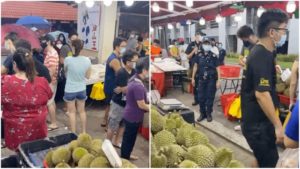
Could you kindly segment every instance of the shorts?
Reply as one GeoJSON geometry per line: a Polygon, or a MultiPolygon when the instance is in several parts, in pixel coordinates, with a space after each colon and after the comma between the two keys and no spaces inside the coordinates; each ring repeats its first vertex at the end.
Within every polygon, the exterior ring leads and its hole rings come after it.
{"type": "Polygon", "coordinates": [[[76,100],[86,100],[87,98],[86,92],[85,90],[83,91],[72,93],[65,92],[64,96],[63,98],[65,102],[70,102],[76,100]]]}
{"type": "Polygon", "coordinates": [[[111,104],[110,110],[109,113],[108,124],[108,128],[114,131],[117,131],[119,127],[123,127],[124,125],[123,119],[123,115],[124,107],[123,107],[112,101],[111,104]]]}
{"type": "Polygon", "coordinates": [[[276,165],[279,157],[276,144],[275,142],[276,140],[275,130],[273,126],[270,122],[262,122],[253,124],[249,125],[246,125],[242,123],[241,128],[242,126],[242,132],[254,154],[259,165],[259,168],[274,168],[276,165]]]}
{"type": "Polygon", "coordinates": [[[51,99],[49,100],[48,100],[47,104],[48,106],[53,103],[56,95],[57,87],[57,83],[54,84],[50,83],[49,85],[53,94],[51,99]]]}

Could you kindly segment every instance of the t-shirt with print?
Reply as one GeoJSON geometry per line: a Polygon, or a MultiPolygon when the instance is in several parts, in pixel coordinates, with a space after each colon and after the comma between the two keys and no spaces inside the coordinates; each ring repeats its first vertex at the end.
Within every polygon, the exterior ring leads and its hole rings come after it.
{"type": "Polygon", "coordinates": [[[44,61],[44,65],[48,68],[51,78],[51,83],[53,84],[57,83],[57,79],[59,63],[59,57],[57,52],[54,48],[50,48],[46,50],[45,49],[44,58],[45,58],[44,61]]]}
{"type": "Polygon", "coordinates": [[[123,118],[127,121],[128,121],[132,123],[138,123],[143,121],[144,114],[145,112],[144,110],[139,108],[137,102],[137,101],[144,100],[146,103],[147,101],[147,91],[145,87],[141,81],[137,80],[136,75],[129,80],[127,92],[126,97],[126,106],[124,110],[124,113],[123,118]]]}
{"type": "MultiPolygon", "coordinates": [[[[135,70],[133,69],[130,74],[125,68],[122,68],[117,72],[116,77],[116,86],[119,87],[126,87],[128,83],[128,80],[135,74],[135,70]]],[[[114,93],[112,99],[114,102],[123,107],[125,107],[126,103],[125,99],[123,98],[125,98],[123,93],[119,93],[119,94],[114,93]]]]}
{"type": "Polygon", "coordinates": [[[276,80],[275,59],[274,53],[269,51],[262,45],[259,44],[254,46],[249,55],[247,59],[246,66],[243,72],[243,75],[241,89],[241,107],[243,116],[242,117],[242,122],[250,124],[262,122],[269,122],[269,120],[261,108],[257,101],[255,94],[256,91],[261,92],[269,92],[272,98],[273,104],[277,108],[279,103],[276,92],[276,80]]]}
{"type": "Polygon", "coordinates": [[[64,65],[66,72],[66,81],[65,92],[70,93],[74,93],[84,91],[86,90],[86,84],[85,77],[86,73],[90,67],[91,66],[91,62],[90,59],[84,56],[79,56],[75,57],[67,57],[64,62],[65,62],[64,65]]]}

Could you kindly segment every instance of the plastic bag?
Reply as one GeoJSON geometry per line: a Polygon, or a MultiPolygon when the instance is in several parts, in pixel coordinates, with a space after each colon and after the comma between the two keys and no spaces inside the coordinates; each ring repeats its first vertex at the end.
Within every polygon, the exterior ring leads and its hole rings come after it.
{"type": "Polygon", "coordinates": [[[286,148],[280,157],[277,163],[276,168],[298,168],[299,164],[299,148],[294,149],[288,148],[287,149],[286,148]]]}

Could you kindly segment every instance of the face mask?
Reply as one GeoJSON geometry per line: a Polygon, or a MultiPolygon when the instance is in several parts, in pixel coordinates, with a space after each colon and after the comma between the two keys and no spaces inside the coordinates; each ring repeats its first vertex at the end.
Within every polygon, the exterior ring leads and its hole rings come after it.
{"type": "Polygon", "coordinates": [[[47,43],[41,43],[41,46],[43,49],[47,47],[47,43]]]}
{"type": "Polygon", "coordinates": [[[212,46],[210,45],[204,45],[202,46],[204,50],[205,51],[207,52],[211,50],[212,46]]]}
{"type": "Polygon", "coordinates": [[[222,45],[218,45],[219,48],[222,48],[222,45]]]}
{"type": "Polygon", "coordinates": [[[62,42],[63,42],[64,38],[62,36],[59,40],[62,42]]]}
{"type": "Polygon", "coordinates": [[[133,62],[132,65],[132,69],[135,69],[136,67],[136,62],[133,62]]]}
{"type": "Polygon", "coordinates": [[[286,33],[285,35],[282,35],[280,40],[278,40],[280,41],[275,44],[277,46],[275,47],[280,47],[284,45],[287,38],[287,37],[286,33]]]}
{"type": "Polygon", "coordinates": [[[120,55],[123,56],[124,52],[125,54],[126,49],[127,48],[123,47],[120,49],[120,55]]]}
{"type": "Polygon", "coordinates": [[[244,48],[245,47],[247,48],[252,44],[248,41],[243,41],[244,48]]]}
{"type": "Polygon", "coordinates": [[[145,79],[149,79],[149,75],[148,71],[146,75],[145,73],[145,79]]]}
{"type": "Polygon", "coordinates": [[[63,45],[62,44],[58,44],[56,45],[58,49],[61,49],[63,45]]]}

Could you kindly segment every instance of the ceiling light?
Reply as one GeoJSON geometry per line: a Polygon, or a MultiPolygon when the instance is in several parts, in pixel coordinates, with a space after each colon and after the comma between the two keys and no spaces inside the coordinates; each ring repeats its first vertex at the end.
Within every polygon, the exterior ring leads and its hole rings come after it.
{"type": "Polygon", "coordinates": [[[110,6],[112,4],[112,0],[103,0],[103,4],[106,6],[110,6]]]}
{"type": "Polygon", "coordinates": [[[169,30],[170,29],[173,29],[174,28],[172,24],[170,23],[169,22],[167,26],[169,30]]]}
{"type": "Polygon", "coordinates": [[[236,14],[234,18],[235,21],[238,22],[242,20],[242,18],[240,14],[236,14]]]}
{"type": "Polygon", "coordinates": [[[152,10],[155,12],[159,12],[160,11],[160,7],[159,7],[158,3],[155,2],[152,7],[152,10]]]}
{"type": "Polygon", "coordinates": [[[85,3],[88,8],[92,8],[93,7],[95,3],[94,0],[87,0],[85,3]]]}
{"type": "Polygon", "coordinates": [[[222,21],[222,16],[219,14],[218,14],[215,19],[216,22],[219,23],[222,21]]]}
{"type": "Polygon", "coordinates": [[[75,0],[76,3],[79,4],[84,0],[75,0]]]}
{"type": "Polygon", "coordinates": [[[205,21],[206,22],[204,18],[202,16],[199,21],[200,26],[201,25],[205,25],[205,21]]]}
{"type": "Polygon", "coordinates": [[[187,20],[186,23],[187,25],[191,25],[191,20],[187,20]]]}
{"type": "Polygon", "coordinates": [[[186,6],[188,7],[192,7],[193,5],[193,0],[186,0],[186,6]]]}
{"type": "Polygon", "coordinates": [[[260,6],[257,11],[257,17],[260,17],[261,16],[264,11],[265,13],[265,9],[261,6],[260,6]]]}
{"type": "Polygon", "coordinates": [[[125,0],[125,5],[129,7],[133,5],[134,1],[135,0],[125,0]]]}
{"type": "Polygon", "coordinates": [[[290,1],[287,3],[286,10],[288,13],[293,13],[296,9],[296,5],[294,1],[290,1]]]}
{"type": "Polygon", "coordinates": [[[174,9],[174,5],[172,1],[169,1],[168,4],[168,9],[169,11],[173,11],[174,9]]]}

